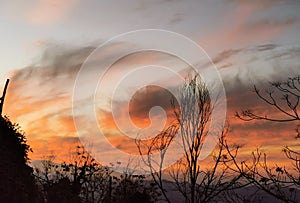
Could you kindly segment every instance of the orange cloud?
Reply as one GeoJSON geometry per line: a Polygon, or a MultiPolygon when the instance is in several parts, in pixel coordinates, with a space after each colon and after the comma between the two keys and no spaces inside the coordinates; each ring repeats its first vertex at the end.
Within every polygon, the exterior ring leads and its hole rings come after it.
{"type": "Polygon", "coordinates": [[[69,153],[74,150],[76,146],[80,145],[80,143],[77,137],[69,137],[53,136],[49,136],[45,139],[30,139],[29,138],[28,143],[31,147],[33,149],[33,153],[30,153],[30,158],[32,161],[36,160],[40,160],[47,156],[55,156],[55,161],[58,162],[69,161],[71,154],[69,153]]]}
{"type": "MultiPolygon", "coordinates": [[[[70,148],[74,147],[76,142],[78,142],[76,131],[73,121],[71,108],[72,90],[77,71],[78,71],[82,60],[90,53],[91,49],[86,50],[79,50],[51,58],[51,53],[47,57],[50,62],[48,66],[44,67],[29,67],[15,72],[8,90],[5,108],[5,113],[8,113],[12,121],[20,123],[21,127],[26,133],[29,143],[35,152],[30,155],[31,159],[39,159],[44,156],[52,153],[58,156],[58,159],[62,160],[67,158],[70,148]]],[[[262,122],[246,122],[233,118],[234,112],[243,108],[254,107],[257,112],[264,113],[272,113],[272,110],[258,102],[258,100],[244,84],[241,78],[233,78],[236,80],[232,88],[227,88],[228,114],[228,119],[231,126],[232,130],[229,134],[229,141],[233,143],[245,144],[240,153],[242,157],[246,157],[257,147],[262,147],[270,153],[273,160],[282,161],[277,156],[281,154],[281,149],[283,145],[293,145],[293,129],[288,125],[280,125],[262,122]]],[[[163,107],[167,115],[172,115],[169,104],[171,98],[162,93],[162,91],[150,88],[146,91],[136,92],[129,105],[131,113],[128,119],[125,109],[129,107],[118,101],[117,114],[121,123],[128,125],[130,119],[137,126],[142,128],[146,127],[150,122],[148,114],[151,107],[158,105],[163,107]],[[151,93],[147,95],[147,91],[151,93]]],[[[98,112],[100,125],[102,125],[108,141],[114,146],[125,152],[131,153],[136,152],[136,145],[133,138],[125,136],[119,130],[110,112],[98,112]]],[[[151,56],[152,52],[145,55],[140,54],[136,61],[133,54],[126,60],[120,60],[118,68],[113,71],[108,79],[115,79],[116,75],[122,75],[118,71],[122,68],[132,65],[142,65],[154,61],[158,58],[165,60],[164,55],[159,55],[151,56]]],[[[93,126],[89,125],[89,121],[84,115],[81,119],[95,135],[98,131],[97,126],[93,126]]],[[[224,57],[229,57],[239,51],[237,50],[232,52],[228,51],[220,54],[219,62],[224,57]]],[[[115,53],[112,49],[107,57],[115,53]]],[[[169,117],[169,124],[173,117],[169,117]]],[[[103,152],[110,156],[109,152],[103,152]]],[[[171,64],[165,61],[166,65],[171,64]]],[[[157,117],[153,116],[158,120],[162,123],[157,117]]]]}

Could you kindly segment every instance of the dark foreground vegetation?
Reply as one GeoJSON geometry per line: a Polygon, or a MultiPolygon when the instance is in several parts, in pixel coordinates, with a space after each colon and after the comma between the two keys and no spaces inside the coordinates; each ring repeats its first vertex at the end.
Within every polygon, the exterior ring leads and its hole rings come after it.
{"type": "MultiPolygon", "coordinates": [[[[18,125],[13,123],[5,116],[0,118],[0,202],[47,202],[51,203],[78,202],[92,203],[99,202],[115,203],[156,202],[232,202],[236,203],[253,202],[300,202],[300,152],[291,147],[286,146],[283,151],[292,164],[293,168],[278,165],[269,166],[267,156],[259,150],[253,152],[251,160],[243,161],[238,159],[240,146],[236,144],[228,144],[228,126],[220,130],[219,142],[214,151],[208,158],[212,164],[203,166],[199,158],[204,141],[208,134],[211,113],[213,108],[206,85],[196,76],[188,79],[185,85],[180,90],[180,97],[177,105],[173,100],[173,111],[176,119],[165,131],[156,136],[152,142],[146,142],[136,141],[137,147],[141,153],[151,155],[154,151],[160,153],[161,157],[158,163],[150,158],[144,161],[153,173],[147,176],[128,173],[118,174],[112,171],[106,166],[102,166],[88,154],[80,144],[70,152],[72,158],[69,162],[55,163],[55,156],[48,156],[33,168],[28,165],[28,154],[31,148],[26,143],[26,138],[18,125]],[[182,138],[182,144],[185,150],[182,158],[170,168],[163,171],[154,171],[155,164],[160,165],[164,162],[164,157],[169,145],[178,133],[182,138]]],[[[257,120],[266,120],[270,122],[288,122],[295,126],[299,124],[300,76],[282,82],[272,83],[273,89],[264,94],[255,87],[255,94],[261,99],[284,116],[273,118],[249,110],[243,110],[237,113],[238,118],[246,121],[257,120]]],[[[299,125],[296,132],[295,143],[299,137],[299,125]]]]}

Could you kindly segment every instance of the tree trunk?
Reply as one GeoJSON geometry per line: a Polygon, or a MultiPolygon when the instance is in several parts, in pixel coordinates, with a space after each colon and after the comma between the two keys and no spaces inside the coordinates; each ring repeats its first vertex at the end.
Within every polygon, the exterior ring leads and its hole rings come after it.
{"type": "Polygon", "coordinates": [[[2,97],[0,99],[0,116],[2,116],[3,105],[4,103],[6,93],[9,81],[9,79],[7,79],[6,82],[3,92],[2,97]]]}

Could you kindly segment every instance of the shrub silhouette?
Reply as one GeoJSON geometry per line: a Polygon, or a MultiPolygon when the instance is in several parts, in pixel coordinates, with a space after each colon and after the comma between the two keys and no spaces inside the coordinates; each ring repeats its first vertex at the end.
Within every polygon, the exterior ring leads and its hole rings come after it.
{"type": "Polygon", "coordinates": [[[81,201],[77,194],[78,193],[75,185],[72,185],[71,181],[67,178],[65,177],[63,178],[62,178],[56,183],[49,185],[48,184],[47,193],[47,202],[52,203],[70,203],[68,202],[76,203],[80,203],[81,201]]]}
{"type": "Polygon", "coordinates": [[[0,179],[0,201],[9,203],[12,202],[39,202],[37,189],[32,172],[33,171],[31,167],[27,165],[28,157],[28,152],[30,151],[30,147],[26,143],[26,139],[23,133],[18,125],[11,122],[6,116],[4,117],[0,116],[0,179]]]}

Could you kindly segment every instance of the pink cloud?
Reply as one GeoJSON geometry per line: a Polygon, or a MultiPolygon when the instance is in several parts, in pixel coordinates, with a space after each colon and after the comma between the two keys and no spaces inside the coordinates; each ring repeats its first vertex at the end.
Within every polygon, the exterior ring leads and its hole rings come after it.
{"type": "Polygon", "coordinates": [[[199,44],[204,46],[205,49],[209,51],[218,50],[222,50],[235,47],[241,47],[256,44],[260,44],[270,40],[274,39],[288,29],[292,25],[298,20],[292,17],[287,17],[283,19],[275,19],[270,17],[265,19],[256,20],[255,17],[258,13],[264,12],[274,4],[268,1],[262,4],[260,1],[241,1],[236,4],[235,10],[233,10],[232,14],[227,16],[222,22],[224,22],[224,26],[222,26],[208,35],[199,40],[199,44]]]}
{"type": "Polygon", "coordinates": [[[62,1],[58,0],[43,0],[36,2],[36,3],[28,12],[26,16],[26,17],[31,23],[36,24],[51,24],[56,22],[60,20],[75,6],[76,2],[76,0],[66,0],[62,1]]]}

